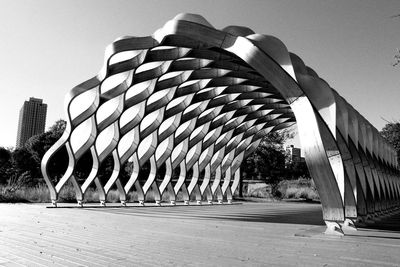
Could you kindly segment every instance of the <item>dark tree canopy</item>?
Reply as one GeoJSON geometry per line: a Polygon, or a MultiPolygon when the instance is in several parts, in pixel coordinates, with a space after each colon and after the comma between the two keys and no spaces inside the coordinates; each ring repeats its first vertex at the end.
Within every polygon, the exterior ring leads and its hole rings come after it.
{"type": "Polygon", "coordinates": [[[268,183],[275,184],[284,179],[295,179],[301,177],[310,177],[310,175],[305,161],[294,162],[286,163],[286,153],[284,147],[285,143],[294,137],[294,133],[288,129],[267,134],[261,141],[257,149],[246,159],[242,163],[241,168],[245,177],[244,179],[251,179],[262,180],[268,183]]]}
{"type": "Polygon", "coordinates": [[[388,122],[383,128],[380,132],[384,139],[394,147],[397,152],[397,159],[400,164],[400,122],[388,122]]]}
{"type": "MultiPolygon", "coordinates": [[[[0,148],[0,183],[4,184],[12,177],[23,177],[26,185],[35,185],[39,183],[44,182],[40,169],[41,160],[46,152],[61,136],[65,128],[66,122],[62,120],[58,120],[53,126],[51,126],[47,132],[34,136],[27,140],[24,146],[18,148],[13,151],[4,148],[0,148]]],[[[65,159],[67,159],[66,150],[61,149],[59,155],[57,156],[54,164],[50,166],[50,169],[61,171],[66,169],[65,159]]]]}
{"type": "Polygon", "coordinates": [[[243,172],[245,173],[247,179],[253,179],[264,180],[273,183],[281,177],[284,176],[285,168],[285,154],[283,148],[284,143],[289,139],[293,138],[293,133],[287,130],[282,131],[267,134],[261,141],[256,151],[251,154],[248,158],[244,160],[241,167],[243,172]]]}
{"type": "Polygon", "coordinates": [[[0,167],[3,164],[8,163],[6,162],[10,161],[11,157],[11,151],[3,147],[0,147],[0,167]]]}
{"type": "Polygon", "coordinates": [[[12,152],[9,150],[3,147],[0,147],[0,184],[2,184],[6,183],[7,180],[10,175],[12,160],[12,152]]]}
{"type": "MultiPolygon", "coordinates": [[[[44,155],[62,135],[66,127],[66,122],[63,120],[58,120],[44,133],[32,137],[26,142],[24,146],[13,151],[0,147],[0,183],[6,183],[12,176],[20,177],[24,176],[24,182],[31,186],[44,182],[41,172],[41,161],[44,155]]],[[[65,172],[68,166],[68,155],[65,146],[62,146],[60,150],[56,152],[54,156],[47,166],[48,171],[55,180],[52,182],[57,182],[65,172]]],[[[77,167],[74,174],[78,181],[81,182],[88,176],[92,165],[92,157],[89,150],[78,160],[77,167]]],[[[101,182],[104,183],[109,179],[114,167],[114,163],[112,157],[107,157],[101,165],[98,175],[101,182]]],[[[128,169],[123,165],[120,175],[120,179],[126,182],[129,178],[128,169]]]]}
{"type": "Polygon", "coordinates": [[[61,119],[59,119],[49,128],[48,132],[50,132],[53,136],[57,138],[57,139],[60,138],[64,131],[66,127],[66,121],[61,119]]]}
{"type": "MultiPolygon", "coordinates": [[[[44,182],[42,178],[40,167],[42,158],[46,152],[62,135],[66,126],[66,122],[62,120],[58,120],[45,133],[31,137],[24,146],[13,151],[0,147],[0,183],[6,183],[11,176],[19,176],[30,177],[28,182],[32,185],[44,182]]],[[[252,179],[263,180],[270,183],[275,183],[283,178],[293,178],[308,173],[307,168],[304,163],[291,166],[285,166],[285,152],[283,148],[286,141],[293,138],[294,134],[289,130],[284,130],[270,133],[263,138],[255,152],[248,157],[243,163],[241,168],[246,175],[247,179],[252,179]]],[[[55,155],[52,160],[48,165],[48,170],[55,182],[61,178],[68,166],[68,156],[65,147],[62,147],[55,155]]],[[[78,160],[76,169],[74,174],[78,182],[82,182],[84,178],[88,176],[91,169],[92,161],[92,157],[89,151],[78,160]]],[[[105,159],[101,165],[99,170],[98,177],[102,183],[106,183],[113,170],[114,164],[111,156],[105,159]]],[[[121,168],[120,178],[123,183],[127,181],[132,170],[132,163],[128,162],[121,168]]],[[[143,165],[139,174],[139,181],[150,169],[149,162],[143,165]]],[[[159,170],[159,175],[158,179],[164,175],[165,167],[159,170]]],[[[174,175],[179,174],[179,170],[175,170],[174,175]]]]}

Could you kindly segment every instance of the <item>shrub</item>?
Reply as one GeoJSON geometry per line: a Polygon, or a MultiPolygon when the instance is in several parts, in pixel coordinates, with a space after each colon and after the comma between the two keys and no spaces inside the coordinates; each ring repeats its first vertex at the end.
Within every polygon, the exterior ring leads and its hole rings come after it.
{"type": "Polygon", "coordinates": [[[314,183],[312,179],[302,178],[300,178],[296,180],[287,180],[283,181],[279,184],[277,189],[281,194],[282,198],[293,199],[298,199],[315,200],[319,200],[319,196],[318,193],[315,188],[314,183]]]}
{"type": "Polygon", "coordinates": [[[20,197],[25,199],[30,202],[41,203],[46,202],[50,202],[50,196],[49,191],[46,185],[40,184],[34,187],[26,187],[18,191],[18,193],[20,197]]]}
{"type": "Polygon", "coordinates": [[[120,202],[120,199],[118,190],[110,190],[107,195],[107,202],[112,203],[116,203],[120,202]]]}
{"type": "Polygon", "coordinates": [[[77,202],[75,194],[75,190],[72,185],[65,185],[61,190],[59,194],[59,202],[72,203],[73,203],[77,202]]]}

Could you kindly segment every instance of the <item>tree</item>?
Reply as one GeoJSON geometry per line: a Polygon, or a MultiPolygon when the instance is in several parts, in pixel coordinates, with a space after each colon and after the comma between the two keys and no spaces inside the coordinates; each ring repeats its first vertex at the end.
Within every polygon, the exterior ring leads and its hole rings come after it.
{"type": "Polygon", "coordinates": [[[245,173],[248,178],[255,178],[259,179],[264,180],[269,183],[273,183],[277,182],[280,178],[284,176],[285,168],[285,155],[283,147],[285,142],[289,139],[293,138],[294,133],[288,130],[278,131],[272,132],[263,137],[258,147],[248,158],[244,160],[241,167],[245,173]]]}
{"type": "MultiPolygon", "coordinates": [[[[25,171],[29,170],[32,177],[41,177],[40,167],[41,161],[44,155],[54,144],[58,140],[59,140],[66,128],[66,121],[62,120],[57,120],[45,133],[31,137],[26,143],[24,148],[31,158],[29,161],[35,169],[35,171],[24,166],[25,171]]],[[[48,163],[48,171],[53,180],[56,184],[63,175],[68,167],[68,154],[65,146],[62,146],[59,151],[56,152],[48,163]]],[[[74,175],[80,183],[89,175],[93,162],[91,153],[87,150],[76,163],[74,175]]],[[[100,180],[104,185],[110,177],[114,167],[114,162],[112,156],[108,156],[103,162],[100,167],[98,175],[100,180]]],[[[129,177],[124,165],[121,167],[120,179],[123,181],[127,181],[129,177]]],[[[25,155],[28,159],[28,155],[25,155]]],[[[45,181],[42,178],[41,181],[45,181]]]]}
{"type": "MultiPolygon", "coordinates": [[[[50,149],[54,144],[62,135],[65,129],[66,125],[65,121],[60,119],[53,124],[46,132],[32,137],[26,142],[24,147],[31,156],[33,160],[32,164],[34,164],[36,171],[31,173],[32,177],[41,177],[41,173],[40,169],[41,161],[46,151],[50,149]]],[[[48,169],[52,177],[60,178],[65,171],[67,167],[68,161],[68,156],[65,147],[62,147],[54,156],[51,161],[49,165],[48,169]]]]}
{"type": "Polygon", "coordinates": [[[385,140],[394,147],[397,152],[397,160],[400,164],[400,122],[388,122],[382,129],[380,133],[385,140]]]}
{"type": "Polygon", "coordinates": [[[65,130],[66,126],[66,121],[61,119],[59,119],[49,128],[48,132],[52,133],[53,137],[59,139],[65,130]]]}
{"type": "Polygon", "coordinates": [[[26,173],[26,176],[35,177],[35,182],[33,179],[28,181],[26,181],[28,185],[33,185],[37,183],[37,179],[41,176],[40,173],[40,165],[37,165],[35,160],[32,154],[26,147],[22,147],[15,150],[12,154],[12,166],[14,174],[18,177],[22,175],[24,173],[26,173]]]}
{"type": "Polygon", "coordinates": [[[271,185],[273,192],[280,181],[285,175],[285,152],[283,148],[286,141],[294,137],[294,133],[288,129],[279,131],[271,132],[264,136],[256,150],[243,161],[241,165],[241,172],[239,186],[239,196],[243,197],[243,179],[246,178],[263,180],[271,185]]]}
{"type": "Polygon", "coordinates": [[[60,138],[64,131],[67,123],[63,120],[57,120],[55,124],[51,126],[47,132],[34,136],[27,140],[25,146],[29,151],[35,159],[39,165],[41,160],[48,149],[60,138]]]}
{"type": "Polygon", "coordinates": [[[287,163],[285,167],[286,169],[286,178],[289,179],[296,179],[300,177],[310,177],[309,171],[305,161],[295,161],[297,162],[292,162],[288,164],[287,163]]]}
{"type": "Polygon", "coordinates": [[[9,160],[10,162],[11,156],[11,151],[10,151],[7,149],[3,147],[0,147],[0,166],[8,162],[9,160]]]}
{"type": "Polygon", "coordinates": [[[11,166],[11,162],[12,152],[9,150],[3,147],[0,147],[0,184],[5,184],[10,176],[10,172],[12,171],[11,166]]]}

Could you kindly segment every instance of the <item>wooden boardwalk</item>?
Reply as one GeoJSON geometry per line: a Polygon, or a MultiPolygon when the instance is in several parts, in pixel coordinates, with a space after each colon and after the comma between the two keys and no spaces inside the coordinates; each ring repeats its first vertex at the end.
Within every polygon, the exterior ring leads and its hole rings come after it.
{"type": "Polygon", "coordinates": [[[321,218],[322,214],[320,204],[283,203],[246,203],[234,205],[156,207],[59,208],[51,209],[41,204],[0,204],[0,266],[267,266],[400,266],[400,217],[394,217],[390,220],[374,226],[377,229],[361,229],[356,232],[347,232],[345,237],[331,237],[323,234],[325,227],[321,218]]]}

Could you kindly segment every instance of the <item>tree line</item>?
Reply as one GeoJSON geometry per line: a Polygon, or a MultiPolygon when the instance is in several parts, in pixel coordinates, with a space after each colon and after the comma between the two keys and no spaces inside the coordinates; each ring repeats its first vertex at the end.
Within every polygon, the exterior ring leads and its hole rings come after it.
{"type": "MultiPolygon", "coordinates": [[[[309,177],[308,169],[304,161],[287,162],[287,156],[284,147],[285,143],[293,137],[293,132],[286,130],[267,134],[261,141],[257,149],[248,157],[243,162],[241,166],[242,179],[264,181],[270,184],[275,184],[282,180],[296,179],[300,177],[309,177]]],[[[23,147],[12,149],[0,147],[0,184],[6,184],[11,180],[19,180],[26,186],[33,186],[44,183],[40,168],[41,160],[48,149],[60,138],[64,131],[66,124],[64,120],[59,120],[44,133],[30,138],[23,147]]],[[[68,160],[66,149],[62,148],[56,154],[49,164],[48,170],[55,183],[61,178],[67,168],[68,160]]],[[[398,152],[398,158],[400,162],[400,122],[388,122],[382,130],[381,134],[398,152]]],[[[92,158],[89,151],[78,160],[74,175],[79,182],[83,182],[90,172],[92,164],[92,158]]],[[[114,163],[111,155],[101,164],[98,176],[101,182],[105,183],[112,173],[114,163]]],[[[120,176],[121,182],[124,183],[128,180],[132,169],[132,162],[127,162],[122,168],[120,176]]],[[[145,181],[150,170],[149,164],[145,164],[141,169],[139,176],[139,180],[145,181]]],[[[159,179],[163,178],[165,172],[165,168],[161,167],[158,172],[159,179]]],[[[174,172],[176,178],[179,174],[179,169],[174,172]]]]}
{"type": "Polygon", "coordinates": [[[45,153],[61,136],[65,128],[65,121],[59,120],[45,133],[31,137],[25,144],[23,147],[19,147],[15,149],[11,149],[0,147],[0,184],[5,184],[11,180],[22,179],[24,184],[28,186],[32,186],[44,182],[40,169],[41,160],[45,153]]]}

